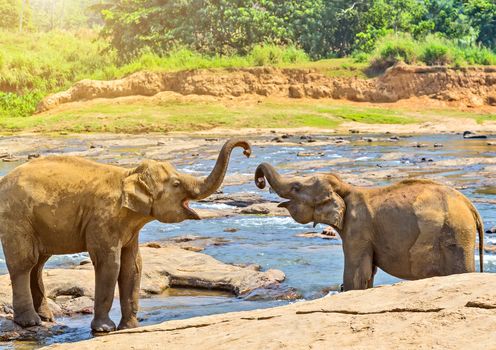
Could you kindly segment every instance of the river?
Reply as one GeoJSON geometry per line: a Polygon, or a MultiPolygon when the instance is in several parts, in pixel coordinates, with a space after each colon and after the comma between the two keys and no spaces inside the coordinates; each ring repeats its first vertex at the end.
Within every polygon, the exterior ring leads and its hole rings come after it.
{"type": "MultiPolygon", "coordinates": [[[[293,143],[286,144],[268,143],[253,147],[253,157],[247,159],[241,156],[239,151],[234,151],[227,173],[252,176],[257,165],[262,162],[269,162],[285,173],[309,174],[315,172],[335,172],[365,185],[384,185],[406,177],[418,176],[437,180],[457,187],[469,198],[474,201],[483,218],[485,227],[496,226],[496,211],[490,201],[496,199],[496,168],[496,162],[492,162],[496,153],[496,146],[489,146],[486,140],[464,140],[459,134],[401,137],[399,141],[389,139],[391,135],[373,135],[368,141],[365,135],[343,136],[343,143],[326,142],[328,136],[314,136],[318,142],[312,143],[302,140],[303,144],[293,143]],[[298,152],[306,152],[305,157],[299,157],[298,152]],[[415,142],[427,147],[414,147],[415,142]]],[[[342,281],[343,267],[343,257],[340,241],[295,237],[297,233],[323,229],[322,225],[313,230],[312,225],[300,225],[288,217],[277,217],[254,215],[240,215],[235,217],[188,221],[177,224],[162,224],[156,221],[144,226],[140,236],[141,242],[154,241],[189,234],[229,239],[229,244],[208,246],[204,252],[226,263],[257,263],[264,269],[274,268],[284,271],[287,277],[285,285],[296,288],[306,299],[322,296],[326,287],[339,285],[342,281]],[[237,228],[236,233],[223,232],[227,228],[237,228]]],[[[174,289],[166,295],[141,300],[140,316],[143,325],[157,323],[173,319],[283,305],[286,301],[249,301],[233,297],[225,293],[174,289]]],[[[41,343],[28,344],[19,342],[0,344],[0,348],[36,347],[56,342],[77,341],[91,337],[89,329],[91,315],[56,319],[66,327],[63,333],[45,340],[41,343]]],[[[197,157],[195,161],[182,159],[188,152],[180,152],[171,159],[180,171],[203,175],[209,172],[216,160],[211,157],[197,157]]],[[[268,199],[277,200],[276,196],[267,190],[261,191],[251,181],[241,184],[224,186],[223,193],[245,192],[261,194],[268,199]]],[[[87,254],[52,257],[45,268],[78,264],[87,254]]],[[[393,283],[399,280],[379,270],[375,280],[376,285],[393,283]]],[[[135,153],[135,149],[116,148],[107,151],[122,159],[135,153]]],[[[486,254],[485,271],[496,272],[496,256],[486,254]]],[[[222,209],[225,204],[207,203],[195,203],[191,207],[222,209]]],[[[84,149],[86,143],[74,141],[70,146],[60,148],[59,151],[84,149]]],[[[20,163],[0,163],[0,175],[4,175],[20,163]]],[[[118,303],[114,303],[111,316],[116,322],[119,318],[118,303]]],[[[0,250],[0,273],[7,273],[4,258],[0,250]]],[[[496,235],[486,235],[487,243],[496,244],[496,235]]],[[[210,150],[218,149],[218,145],[205,147],[210,150]]],[[[106,157],[104,161],[112,161],[111,157],[106,157]]]]}

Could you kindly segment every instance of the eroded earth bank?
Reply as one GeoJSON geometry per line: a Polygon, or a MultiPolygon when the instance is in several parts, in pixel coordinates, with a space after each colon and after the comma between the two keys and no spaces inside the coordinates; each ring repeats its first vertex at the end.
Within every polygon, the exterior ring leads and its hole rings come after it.
{"type": "Polygon", "coordinates": [[[247,95],[272,96],[295,98],[328,98],[362,102],[393,102],[414,97],[425,97],[464,106],[496,105],[496,67],[469,67],[465,68],[431,67],[415,67],[400,63],[390,68],[382,75],[373,79],[330,77],[311,69],[296,69],[258,68],[215,70],[194,70],[171,73],[151,72],[138,72],[122,79],[109,81],[82,80],[68,90],[46,97],[38,106],[37,111],[42,112],[50,110],[62,104],[71,102],[86,101],[98,98],[112,98],[137,95],[151,96],[164,91],[174,92],[183,95],[203,95],[219,97],[238,97],[247,95]]]}

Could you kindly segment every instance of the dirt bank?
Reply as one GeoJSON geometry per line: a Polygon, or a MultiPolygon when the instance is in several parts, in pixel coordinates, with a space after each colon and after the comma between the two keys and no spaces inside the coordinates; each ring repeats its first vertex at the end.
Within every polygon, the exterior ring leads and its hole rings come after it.
{"type": "Polygon", "coordinates": [[[416,67],[399,64],[387,70],[384,75],[373,79],[345,78],[328,77],[316,71],[307,69],[252,68],[246,69],[211,70],[194,70],[171,73],[157,72],[139,72],[122,79],[110,81],[83,80],[77,83],[70,89],[47,97],[38,105],[37,112],[44,112],[65,103],[89,100],[99,98],[111,98],[138,95],[151,96],[164,91],[170,91],[185,95],[202,95],[220,97],[236,97],[248,95],[273,96],[295,98],[329,98],[363,102],[394,102],[404,99],[424,96],[465,106],[496,105],[496,67],[472,67],[464,68],[430,67],[416,67]]]}
{"type": "Polygon", "coordinates": [[[361,291],[343,293],[308,302],[303,302],[277,308],[203,317],[165,323],[121,332],[83,342],[73,344],[53,345],[49,349],[164,349],[279,349],[283,348],[298,349],[351,349],[382,349],[386,348],[417,349],[486,349],[493,348],[496,341],[496,289],[496,275],[472,273],[407,282],[361,291]]]}

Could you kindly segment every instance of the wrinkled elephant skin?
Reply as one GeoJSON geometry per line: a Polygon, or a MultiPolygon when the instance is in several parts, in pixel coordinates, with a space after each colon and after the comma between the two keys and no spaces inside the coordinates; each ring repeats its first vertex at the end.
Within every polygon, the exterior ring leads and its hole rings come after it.
{"type": "Polygon", "coordinates": [[[258,166],[255,175],[255,183],[260,188],[265,188],[265,178],[277,194],[288,200],[279,205],[286,208],[295,221],[304,224],[311,222],[331,225],[339,232],[342,239],[345,260],[344,277],[344,290],[363,289],[373,286],[373,279],[377,267],[396,277],[410,280],[475,271],[474,251],[477,231],[479,236],[480,268],[482,272],[483,260],[483,225],[479,214],[471,202],[461,193],[451,188],[429,180],[405,180],[387,187],[369,188],[352,186],[333,174],[317,174],[310,177],[287,178],[281,175],[269,164],[263,163],[258,166]]]}
{"type": "Polygon", "coordinates": [[[251,154],[250,144],[243,140],[228,140],[221,150],[214,168],[208,177],[199,179],[187,174],[178,173],[170,163],[146,160],[132,170],[98,163],[78,157],[49,157],[32,160],[16,168],[0,181],[0,235],[13,288],[14,321],[22,326],[40,325],[41,320],[53,320],[53,316],[48,306],[42,279],[42,267],[51,255],[88,252],[95,268],[95,313],[91,328],[97,332],[114,331],[115,325],[108,316],[112,304],[116,283],[119,288],[122,316],[118,329],[136,327],[141,270],[141,259],[138,247],[138,233],[146,223],[156,219],[165,223],[176,223],[184,220],[201,218],[188,206],[188,201],[205,198],[216,191],[224,179],[231,152],[235,147],[242,147],[246,156],[251,154]]]}

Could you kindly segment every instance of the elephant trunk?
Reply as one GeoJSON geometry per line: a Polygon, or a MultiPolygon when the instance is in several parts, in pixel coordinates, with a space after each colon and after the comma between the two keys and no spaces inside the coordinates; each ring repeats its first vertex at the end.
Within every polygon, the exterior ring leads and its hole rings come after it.
{"type": "Polygon", "coordinates": [[[243,152],[246,157],[250,157],[251,153],[251,146],[247,141],[238,139],[231,139],[225,143],[220,152],[215,165],[211,173],[204,179],[199,180],[194,184],[190,190],[191,195],[191,199],[198,200],[208,197],[216,191],[221,185],[224,179],[232,150],[237,147],[241,147],[245,150],[243,152]]]}
{"type": "Polygon", "coordinates": [[[283,179],[277,172],[274,167],[267,163],[261,163],[257,168],[255,174],[255,182],[258,188],[263,189],[266,185],[265,178],[267,179],[270,185],[280,197],[290,199],[291,185],[289,181],[283,179]]]}

